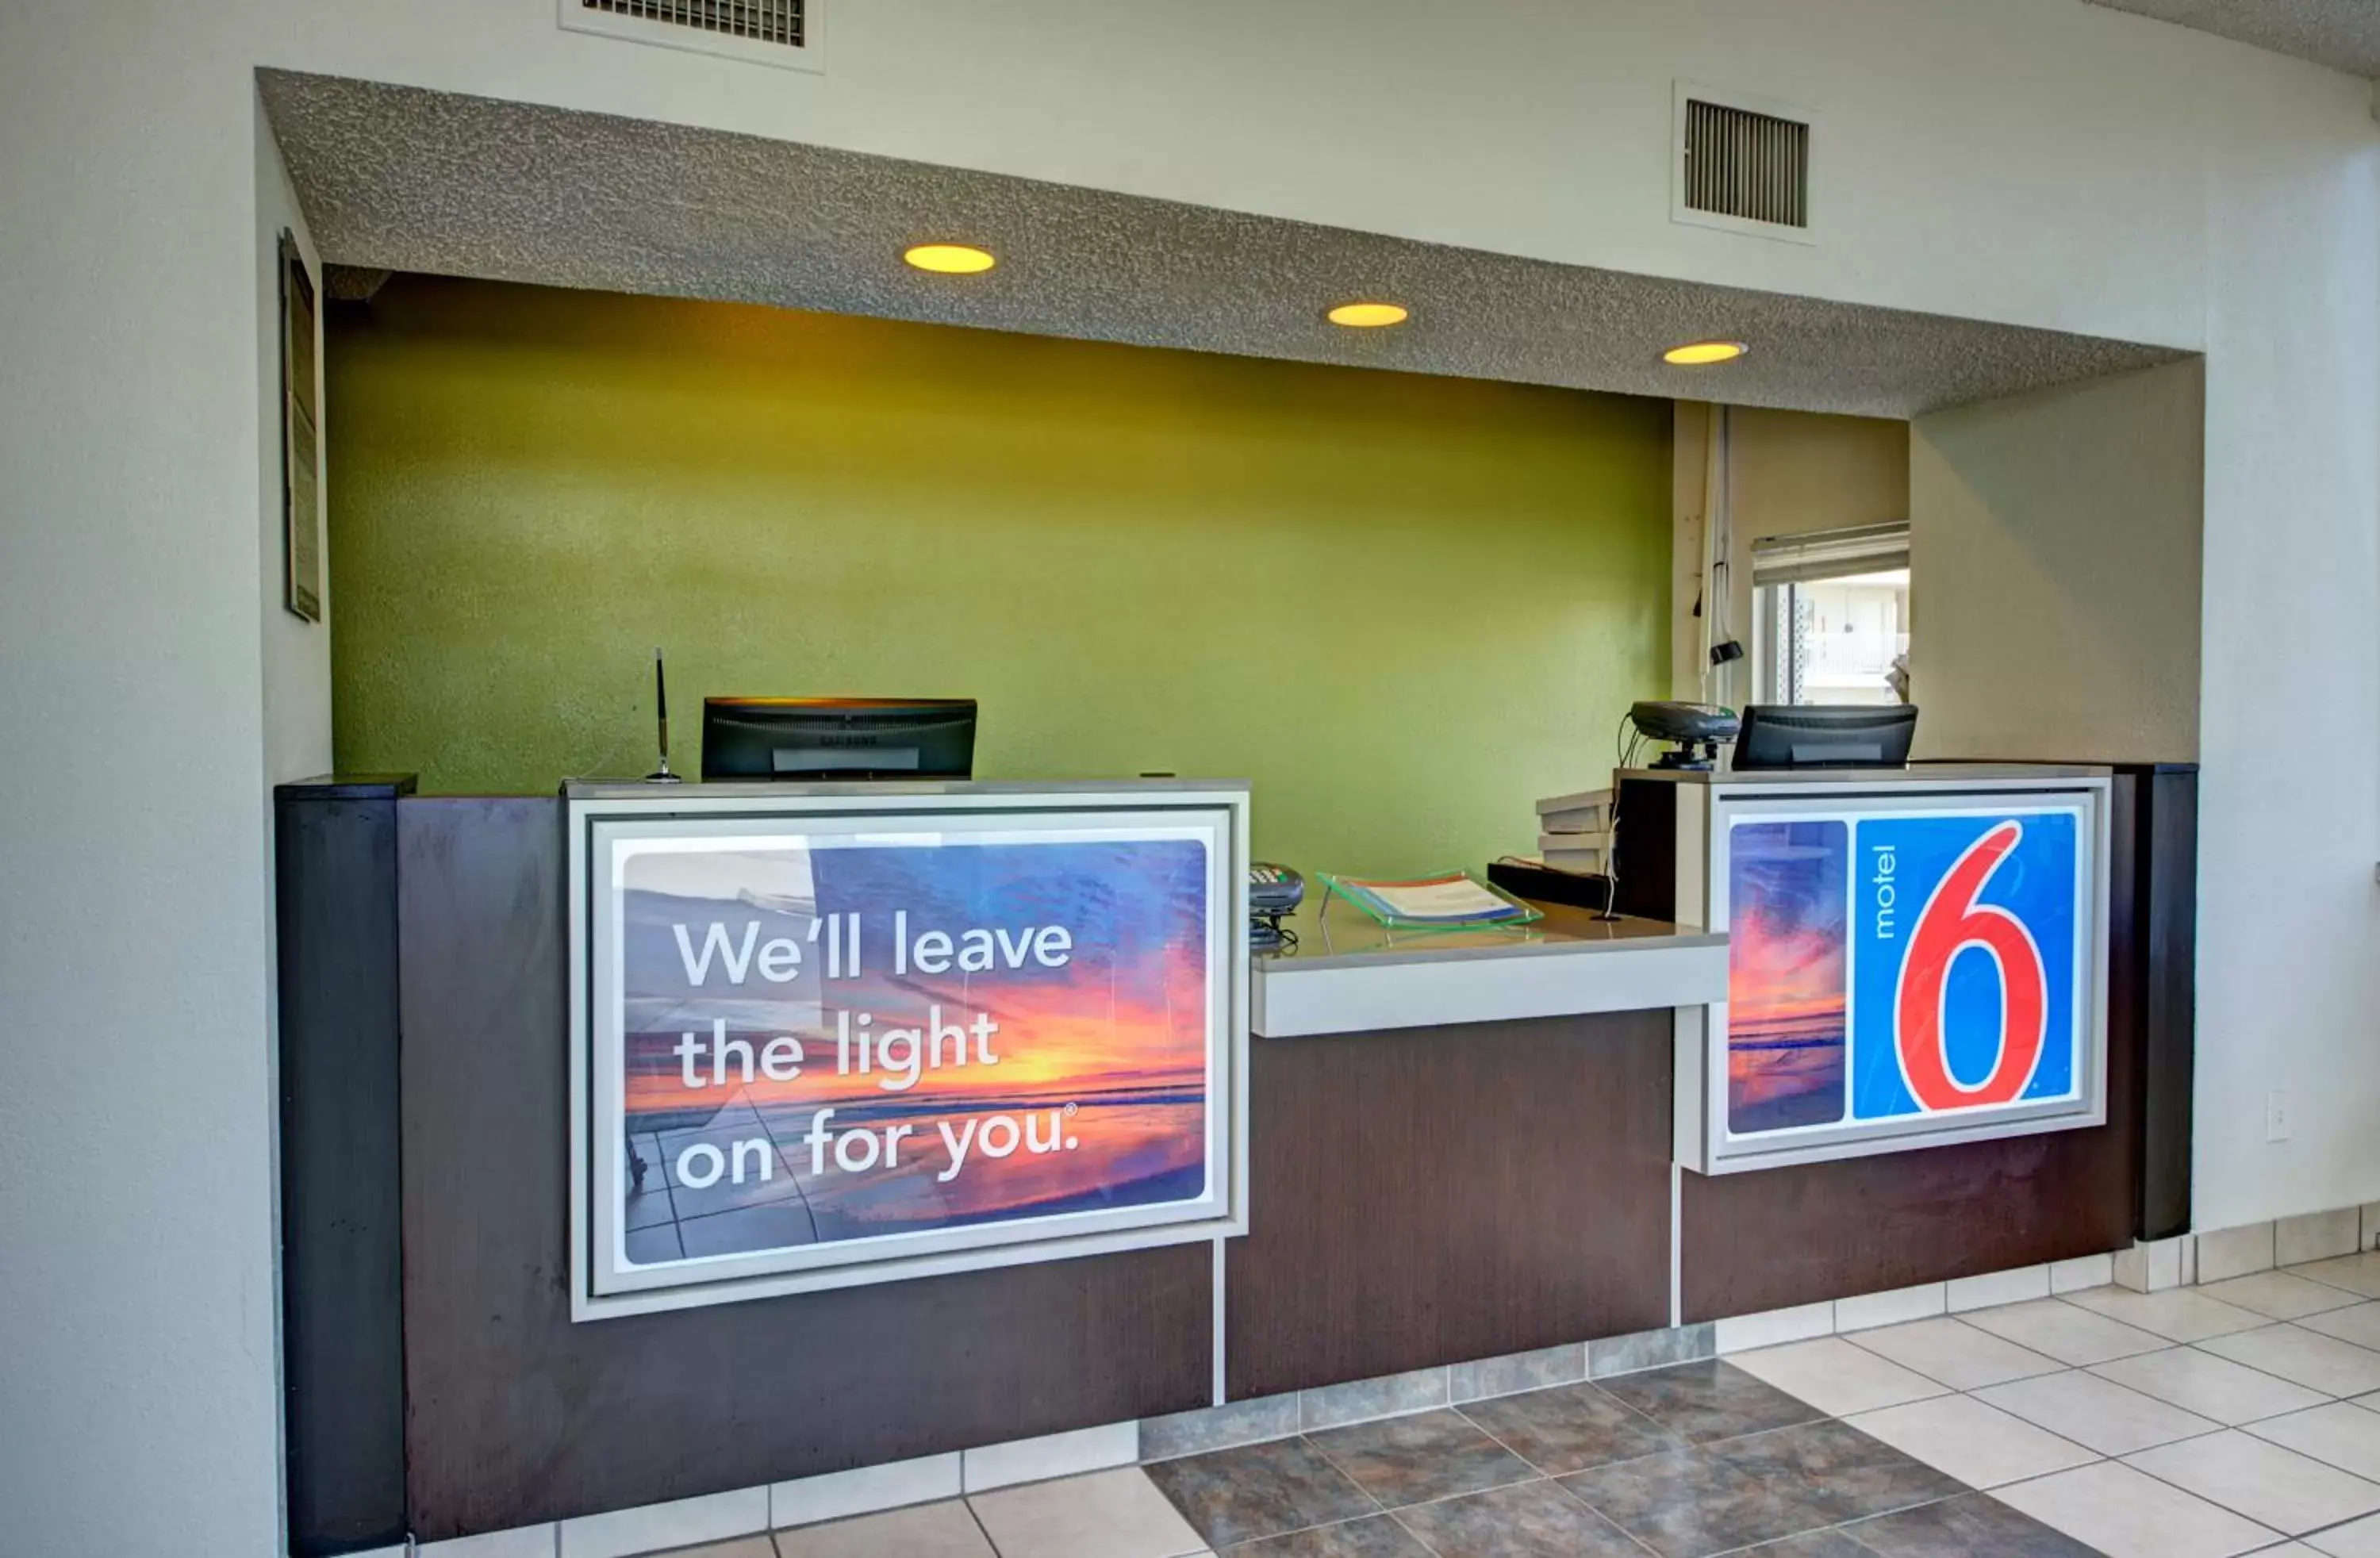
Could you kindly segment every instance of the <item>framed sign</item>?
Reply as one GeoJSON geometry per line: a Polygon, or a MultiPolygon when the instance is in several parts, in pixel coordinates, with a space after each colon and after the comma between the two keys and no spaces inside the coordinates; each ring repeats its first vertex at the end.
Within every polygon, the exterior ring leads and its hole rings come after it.
{"type": "Polygon", "coordinates": [[[1025,793],[981,785],[898,796],[861,786],[711,786],[665,797],[574,792],[571,803],[577,1318],[586,1319],[1218,1236],[1245,1232],[1245,792],[1160,787],[1025,793]]]}
{"type": "Polygon", "coordinates": [[[1712,1173],[2098,1124],[2105,1120],[2107,879],[2105,782],[2032,791],[1767,795],[1721,789],[1713,796],[1708,833],[1711,926],[1730,935],[1729,1002],[1710,1011],[1693,1070],[1701,1099],[1700,1139],[1687,1162],[1712,1173]]]}
{"type": "Polygon", "coordinates": [[[279,241],[284,454],[285,606],[292,613],[312,623],[322,619],[322,558],[320,479],[315,289],[293,232],[284,231],[279,241]]]}

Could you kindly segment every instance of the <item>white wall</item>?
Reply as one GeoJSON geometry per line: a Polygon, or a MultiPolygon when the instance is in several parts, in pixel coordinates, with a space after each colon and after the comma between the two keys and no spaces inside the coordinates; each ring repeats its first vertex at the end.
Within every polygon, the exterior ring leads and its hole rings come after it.
{"type": "Polygon", "coordinates": [[[1923,757],[2116,761],[2195,761],[2199,754],[2202,440],[2201,364],[2191,361],[1965,407],[1918,419],[1910,429],[1909,510],[1912,526],[1912,700],[1920,706],[1919,751],[1923,757]]]}
{"type": "Polygon", "coordinates": [[[0,1092],[0,1338],[11,1361],[0,1374],[0,1499],[13,1542],[47,1554],[271,1551],[275,1521],[264,787],[320,723],[319,696],[260,629],[264,509],[258,270],[262,217],[249,70],[257,63],[332,71],[799,139],[1561,260],[2206,348],[2205,841],[2200,1190],[2212,1222],[2380,1198],[2380,1134],[2372,1131],[2380,747],[2374,280],[2380,280],[2380,184],[2363,83],[2071,0],[1588,0],[1449,6],[1413,0],[1245,0],[1192,8],[1074,0],[829,0],[830,72],[810,77],[558,31],[553,0],[232,0],[108,4],[0,6],[0,721],[18,752],[0,824],[0,1041],[18,1085],[0,1092]],[[1817,111],[1819,245],[1777,244],[1669,224],[1665,147],[1674,77],[1758,90],[1817,111]],[[2257,1123],[2268,1077],[2296,1089],[2297,1139],[2267,1149],[2257,1123]],[[2322,731],[2335,761],[2274,761],[2304,730],[2322,731]]]}
{"type": "Polygon", "coordinates": [[[2380,155],[2360,83],[2315,90],[2280,62],[2248,54],[2212,102],[2208,180],[2201,907],[2195,1196],[2200,1226],[2217,1227],[2380,1199],[2380,155]],[[2287,1089],[2295,1121],[2289,1142],[2265,1141],[2265,1093],[2287,1089]]]}
{"type": "Polygon", "coordinates": [[[278,1515],[263,758],[256,105],[241,47],[139,6],[0,6],[0,91],[11,126],[0,151],[0,720],[14,754],[0,819],[0,1547],[67,1558],[135,1552],[267,1553],[277,1547],[278,1515]]]}
{"type": "MultiPolygon", "coordinates": [[[[1731,505],[1729,625],[1748,651],[1755,647],[1753,546],[1764,539],[1907,520],[1909,517],[1910,425],[1900,421],[1737,407],[1730,410],[1726,481],[1731,505]]],[[[1708,457],[1715,407],[1681,400],[1675,408],[1673,446],[1672,698],[1735,704],[1752,700],[1751,658],[1733,663],[1733,675],[1715,675],[1705,683],[1701,624],[1694,611],[1703,592],[1704,535],[1710,473],[1708,457]]]]}

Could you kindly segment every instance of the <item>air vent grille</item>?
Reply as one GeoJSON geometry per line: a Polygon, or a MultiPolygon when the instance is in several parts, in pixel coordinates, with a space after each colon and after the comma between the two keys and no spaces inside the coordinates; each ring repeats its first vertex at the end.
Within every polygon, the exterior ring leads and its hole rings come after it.
{"type": "Polygon", "coordinates": [[[807,47],[807,0],[579,0],[585,10],[601,15],[681,26],[717,35],[778,44],[797,49],[807,47]]]}
{"type": "Polygon", "coordinates": [[[1688,210],[1784,227],[1807,228],[1810,126],[1801,122],[1714,103],[1689,99],[1685,104],[1682,179],[1683,203],[1688,210]]]}

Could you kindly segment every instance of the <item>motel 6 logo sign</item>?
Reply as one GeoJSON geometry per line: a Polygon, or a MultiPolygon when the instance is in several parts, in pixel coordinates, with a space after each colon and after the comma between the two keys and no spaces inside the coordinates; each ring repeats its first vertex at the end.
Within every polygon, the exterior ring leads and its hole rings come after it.
{"type": "Polygon", "coordinates": [[[1886,1120],[2073,1097],[2082,1055],[2083,920],[2081,818],[2070,810],[1936,813],[1861,819],[1854,832],[1852,903],[1851,1116],[1859,1120],[1886,1120]]]}

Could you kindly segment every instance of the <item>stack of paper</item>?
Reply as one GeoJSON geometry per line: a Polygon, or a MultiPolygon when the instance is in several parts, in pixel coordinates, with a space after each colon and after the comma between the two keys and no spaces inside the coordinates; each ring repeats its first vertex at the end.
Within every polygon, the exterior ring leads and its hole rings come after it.
{"type": "Polygon", "coordinates": [[[1378,919],[1391,922],[1447,925],[1483,924],[1534,919],[1533,911],[1459,872],[1438,877],[1400,881],[1333,877],[1333,886],[1378,919]]]}
{"type": "Polygon", "coordinates": [[[1607,874],[1610,865],[1612,791],[1608,788],[1545,798],[1536,802],[1539,823],[1538,849],[1547,866],[1591,874],[1607,874]]]}

